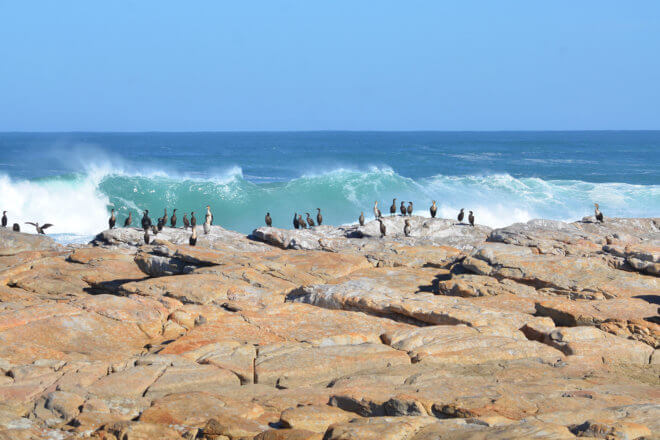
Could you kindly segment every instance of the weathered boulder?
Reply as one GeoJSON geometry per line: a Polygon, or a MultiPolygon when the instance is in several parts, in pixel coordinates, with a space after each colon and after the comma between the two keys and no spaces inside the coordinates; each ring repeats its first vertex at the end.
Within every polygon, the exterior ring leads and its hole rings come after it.
{"type": "Polygon", "coordinates": [[[473,255],[462,262],[462,266],[468,271],[478,275],[489,276],[501,279],[505,278],[531,285],[539,289],[550,291],[555,293],[590,299],[596,299],[633,296],[638,295],[652,295],[660,291],[660,281],[656,278],[623,271],[612,268],[604,260],[597,258],[542,255],[535,255],[518,246],[494,243],[482,246],[473,255]]]}
{"type": "Polygon", "coordinates": [[[49,237],[45,235],[41,235],[15,232],[8,228],[0,228],[0,256],[16,255],[16,254],[27,251],[50,250],[62,250],[63,247],[54,241],[49,237]]]}

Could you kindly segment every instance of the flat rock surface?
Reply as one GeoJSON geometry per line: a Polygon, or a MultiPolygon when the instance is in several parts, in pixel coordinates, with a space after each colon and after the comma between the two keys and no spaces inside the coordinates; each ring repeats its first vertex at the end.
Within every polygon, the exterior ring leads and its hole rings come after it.
{"type": "Polygon", "coordinates": [[[102,232],[88,245],[60,246],[47,237],[0,229],[0,439],[42,438],[285,439],[475,439],[652,438],[660,429],[660,219],[607,219],[602,225],[589,218],[571,224],[540,219],[496,229],[412,216],[410,237],[403,235],[403,216],[384,217],[387,234],[381,238],[378,222],[336,227],[325,225],[304,230],[257,228],[249,237],[215,226],[189,247],[190,230],[165,228],[145,246],[142,229],[119,228],[102,232]]]}

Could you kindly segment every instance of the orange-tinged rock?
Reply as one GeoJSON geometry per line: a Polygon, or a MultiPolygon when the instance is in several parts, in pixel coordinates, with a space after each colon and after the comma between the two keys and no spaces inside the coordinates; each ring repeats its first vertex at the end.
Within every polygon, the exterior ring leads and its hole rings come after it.
{"type": "Polygon", "coordinates": [[[232,387],[238,387],[241,383],[238,377],[230,371],[212,366],[208,365],[203,365],[193,364],[186,367],[168,367],[166,371],[151,384],[147,390],[145,396],[149,398],[154,399],[170,394],[177,393],[199,391],[213,392],[213,390],[220,390],[232,387]]]}
{"type": "MultiPolygon", "coordinates": [[[[242,419],[253,420],[258,418],[265,411],[260,405],[249,402],[239,402],[231,398],[219,397],[203,392],[172,394],[156,400],[153,404],[140,415],[139,421],[168,425],[180,425],[200,427],[204,426],[208,420],[225,416],[237,417],[242,419]]],[[[262,430],[268,429],[265,426],[262,430]]]]}
{"type": "Polygon", "coordinates": [[[189,358],[195,359],[213,350],[212,344],[224,344],[247,343],[257,345],[264,345],[283,341],[283,338],[267,330],[262,329],[245,321],[241,316],[228,313],[222,319],[201,325],[191,330],[184,336],[166,346],[161,354],[179,354],[189,358]]]}
{"type": "Polygon", "coordinates": [[[158,364],[148,366],[138,366],[110,374],[101,378],[88,387],[88,392],[97,397],[133,397],[142,396],[146,390],[150,387],[163,372],[166,368],[158,364]]]}
{"type": "Polygon", "coordinates": [[[342,345],[350,345],[366,343],[380,343],[381,337],[385,332],[409,328],[409,325],[382,318],[374,317],[358,312],[328,310],[301,303],[286,303],[261,310],[251,310],[240,313],[243,318],[258,327],[269,331],[279,336],[284,340],[304,342],[317,346],[342,345]]]}
{"type": "Polygon", "coordinates": [[[411,361],[406,354],[382,344],[369,344],[340,346],[336,345],[315,347],[302,344],[281,344],[270,347],[260,348],[255,364],[255,374],[256,382],[286,388],[311,384],[328,384],[341,376],[362,371],[385,369],[392,366],[408,365],[411,361]]]}
{"type": "Polygon", "coordinates": [[[314,432],[323,433],[327,430],[328,426],[337,423],[346,422],[357,417],[354,413],[347,412],[332,406],[325,405],[321,406],[317,405],[304,405],[288,409],[282,412],[280,420],[282,426],[286,428],[303,429],[314,432]]]}
{"type": "Polygon", "coordinates": [[[96,313],[84,313],[62,316],[54,316],[11,328],[0,333],[0,357],[12,359],[14,363],[26,363],[37,358],[91,360],[104,360],[121,358],[141,352],[150,339],[136,324],[119,321],[102,316],[96,313]]]}

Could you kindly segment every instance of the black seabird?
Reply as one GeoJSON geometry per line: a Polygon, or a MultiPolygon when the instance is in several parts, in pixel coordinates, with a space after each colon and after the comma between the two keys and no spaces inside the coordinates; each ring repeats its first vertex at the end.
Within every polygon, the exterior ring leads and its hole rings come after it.
{"type": "Polygon", "coordinates": [[[459,223],[460,225],[463,221],[464,217],[464,208],[461,208],[461,209],[457,217],[459,223]]]}
{"type": "Polygon", "coordinates": [[[176,228],[177,220],[177,218],[176,213],[177,209],[173,209],[173,213],[171,217],[170,222],[172,228],[176,228]]]}
{"type": "Polygon", "coordinates": [[[382,219],[379,218],[378,220],[380,224],[380,229],[381,237],[382,239],[385,235],[386,237],[386,227],[382,220],[382,219]]]}
{"type": "Polygon", "coordinates": [[[397,208],[396,207],[396,198],[394,198],[393,201],[392,205],[390,207],[390,212],[391,216],[395,215],[396,213],[397,208]]]}
{"type": "Polygon", "coordinates": [[[430,213],[432,218],[435,218],[437,213],[437,209],[436,202],[434,199],[430,208],[430,213]]]}
{"type": "Polygon", "coordinates": [[[474,215],[472,211],[469,211],[469,214],[468,219],[471,226],[474,227],[474,223],[475,219],[474,215]]]}
{"type": "Polygon", "coordinates": [[[317,208],[318,211],[317,216],[317,224],[320,226],[322,223],[323,219],[320,208],[317,208]]]}
{"type": "Polygon", "coordinates": [[[44,230],[54,225],[47,223],[41,226],[40,227],[38,223],[28,222],[27,222],[25,223],[31,225],[35,226],[36,230],[38,234],[45,234],[44,230]]]}
{"type": "Polygon", "coordinates": [[[145,210],[142,218],[141,221],[142,228],[146,230],[147,229],[152,226],[152,222],[148,214],[149,214],[149,210],[145,210]]]}
{"type": "Polygon", "coordinates": [[[111,211],[111,216],[108,221],[109,227],[109,229],[113,229],[115,226],[116,220],[115,211],[113,208],[111,211]]]}
{"type": "Polygon", "coordinates": [[[124,223],[124,227],[128,227],[131,226],[132,222],[132,212],[129,211],[129,215],[126,219],[124,223]]]}
{"type": "Polygon", "coordinates": [[[265,222],[268,227],[272,227],[272,219],[269,212],[268,211],[265,217],[265,222]]]}

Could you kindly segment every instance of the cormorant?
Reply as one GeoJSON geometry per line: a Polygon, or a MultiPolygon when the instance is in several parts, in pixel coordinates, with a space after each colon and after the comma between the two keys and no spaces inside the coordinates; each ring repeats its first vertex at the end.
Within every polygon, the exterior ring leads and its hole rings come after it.
{"type": "Polygon", "coordinates": [[[149,210],[145,210],[142,218],[141,221],[142,228],[146,230],[147,229],[152,226],[152,222],[148,214],[149,214],[149,210]]]}
{"type": "Polygon", "coordinates": [[[379,224],[380,222],[380,227],[381,237],[382,239],[385,235],[386,237],[386,227],[382,220],[383,219],[378,218],[379,224]]]}
{"type": "Polygon", "coordinates": [[[599,209],[599,205],[596,203],[594,203],[595,207],[595,217],[598,222],[603,223],[604,221],[604,217],[602,213],[599,209]]]}
{"type": "Polygon", "coordinates": [[[25,223],[31,225],[35,226],[36,230],[38,234],[43,234],[45,235],[44,229],[46,229],[54,225],[47,223],[41,226],[40,227],[38,223],[28,222],[25,223]]]}
{"type": "Polygon", "coordinates": [[[173,209],[173,213],[171,217],[170,222],[172,228],[176,228],[177,220],[176,211],[178,210],[176,209],[177,208],[173,209]]]}
{"type": "Polygon", "coordinates": [[[109,229],[113,229],[115,225],[116,221],[115,211],[113,208],[111,211],[111,216],[108,221],[109,227],[109,229]]]}

